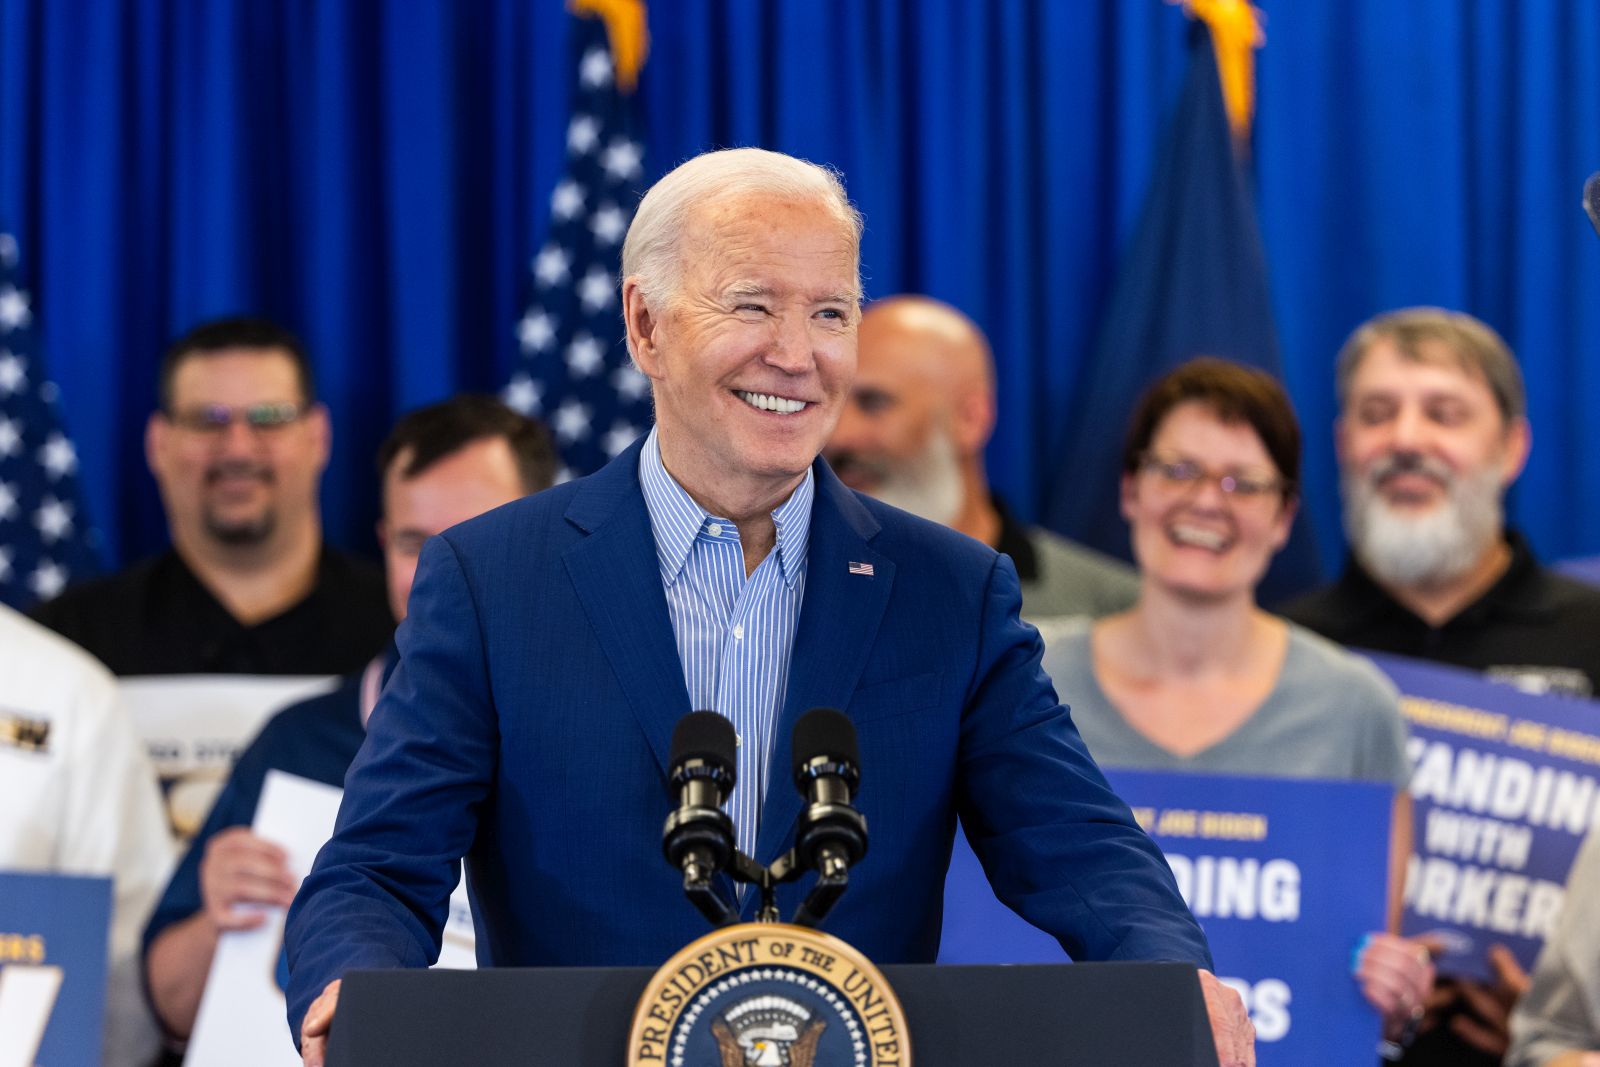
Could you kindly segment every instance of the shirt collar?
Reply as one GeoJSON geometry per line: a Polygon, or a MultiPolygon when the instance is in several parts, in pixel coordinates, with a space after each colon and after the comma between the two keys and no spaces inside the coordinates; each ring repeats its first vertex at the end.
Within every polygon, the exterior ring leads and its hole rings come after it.
{"type": "MultiPolygon", "coordinates": [[[[1551,611],[1541,569],[1526,540],[1517,530],[1508,527],[1503,530],[1503,537],[1511,551],[1511,560],[1506,570],[1477,600],[1463,608],[1437,628],[1466,623],[1474,623],[1499,615],[1521,616],[1535,618],[1548,615],[1551,611]]],[[[1352,623],[1363,622],[1399,611],[1411,616],[1421,625],[1429,626],[1397,600],[1369,574],[1352,552],[1347,557],[1346,567],[1337,585],[1344,602],[1343,607],[1352,623]]]]}
{"type": "MultiPolygon", "coordinates": [[[[657,429],[652,428],[640,453],[639,467],[640,481],[656,543],[658,562],[665,583],[671,587],[682,573],[696,539],[709,523],[733,524],[705,511],[667,471],[661,458],[657,429]]],[[[776,530],[776,548],[784,581],[792,589],[803,571],[809,542],[809,528],[814,496],[814,474],[809,468],[803,479],[786,501],[772,512],[776,530]]]]}
{"type": "Polygon", "coordinates": [[[990,494],[990,500],[999,520],[999,529],[997,541],[993,546],[995,550],[1011,557],[1020,581],[1029,582],[1037,579],[1039,571],[1037,553],[1025,527],[1018,522],[998,495],[990,494]]]}

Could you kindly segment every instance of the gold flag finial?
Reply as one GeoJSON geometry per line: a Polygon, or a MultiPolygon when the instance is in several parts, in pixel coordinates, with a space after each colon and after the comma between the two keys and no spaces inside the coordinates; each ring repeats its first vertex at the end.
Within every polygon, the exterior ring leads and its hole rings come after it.
{"type": "Polygon", "coordinates": [[[1209,30],[1215,54],[1229,124],[1237,141],[1245,141],[1249,136],[1254,107],[1254,51],[1265,43],[1261,14],[1245,0],[1181,0],[1187,15],[1205,22],[1209,30]]]}
{"type": "Polygon", "coordinates": [[[646,10],[643,0],[569,0],[568,7],[575,14],[600,18],[605,25],[613,57],[616,85],[622,92],[631,93],[637,85],[638,75],[646,59],[649,45],[646,10]]]}

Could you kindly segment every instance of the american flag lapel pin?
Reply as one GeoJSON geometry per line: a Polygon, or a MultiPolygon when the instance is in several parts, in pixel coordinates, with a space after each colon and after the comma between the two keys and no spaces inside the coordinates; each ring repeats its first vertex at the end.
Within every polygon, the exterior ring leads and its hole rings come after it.
{"type": "Polygon", "coordinates": [[[848,564],[848,573],[852,575],[858,575],[870,577],[874,576],[874,566],[870,563],[864,562],[850,561],[848,564]]]}

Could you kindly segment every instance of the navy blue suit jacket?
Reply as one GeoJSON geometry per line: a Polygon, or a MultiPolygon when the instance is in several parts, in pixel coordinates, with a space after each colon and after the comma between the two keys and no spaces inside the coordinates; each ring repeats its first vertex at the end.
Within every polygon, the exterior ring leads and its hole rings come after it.
{"type": "MultiPolygon", "coordinates": [[[[681,892],[681,876],[660,857],[661,826],[673,803],[665,780],[672,730],[690,707],[664,594],[634,446],[598,474],[521,500],[451,529],[425,546],[398,643],[401,656],[350,771],[334,837],[321,852],[288,917],[289,1012],[293,1031],[322,986],[350,969],[431,964],[463,856],[473,896],[481,965],[656,965],[708,928],[681,892]]],[[[1098,771],[1042,669],[1039,634],[1019,619],[1019,584],[1010,560],[975,541],[848,491],[819,459],[805,593],[755,858],[768,863],[790,845],[802,800],[788,776],[792,725],[813,706],[843,708],[858,729],[863,772],[857,803],[870,822],[870,848],[825,926],[881,963],[932,961],[938,951],[944,882],[957,813],[1000,898],[1081,959],[1171,959],[1211,966],[1206,943],[1156,849],[1098,771]],[[871,564],[872,575],[850,573],[853,562],[871,564]]],[[[779,891],[784,915],[796,905],[809,879],[779,891]]]]}

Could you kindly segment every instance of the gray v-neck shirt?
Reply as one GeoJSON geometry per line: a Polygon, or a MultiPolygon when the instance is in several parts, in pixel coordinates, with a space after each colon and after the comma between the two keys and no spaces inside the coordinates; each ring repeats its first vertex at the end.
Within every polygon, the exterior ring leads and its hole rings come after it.
{"type": "Polygon", "coordinates": [[[1076,619],[1052,625],[1046,633],[1044,664],[1092,755],[1104,767],[1188,771],[1249,776],[1383,781],[1405,789],[1411,775],[1405,752],[1406,734],[1395,687],[1375,666],[1301,627],[1290,623],[1287,652],[1280,675],[1263,703],[1230,735],[1191,756],[1181,756],[1162,748],[1132,726],[1106,696],[1093,672],[1089,619],[1076,619]]]}

